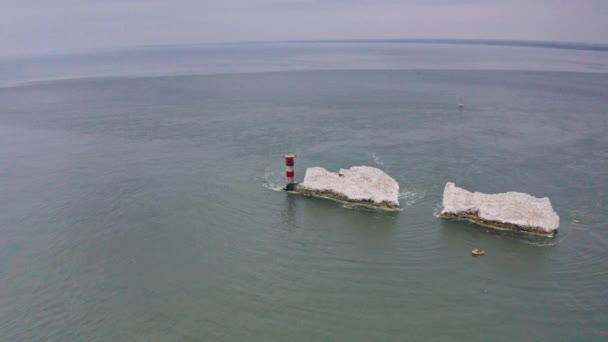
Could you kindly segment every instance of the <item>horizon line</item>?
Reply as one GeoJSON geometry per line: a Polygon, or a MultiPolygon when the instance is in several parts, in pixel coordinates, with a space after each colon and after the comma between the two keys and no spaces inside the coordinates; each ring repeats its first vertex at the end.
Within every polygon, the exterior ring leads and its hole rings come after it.
{"type": "Polygon", "coordinates": [[[407,43],[437,44],[472,45],[518,46],[525,47],[551,48],[562,49],[570,49],[596,51],[608,51],[608,43],[581,42],[569,41],[533,40],[507,39],[464,38],[363,38],[359,39],[316,39],[294,40],[251,40],[231,41],[182,44],[147,44],[128,46],[122,48],[166,47],[218,45],[230,45],[283,44],[303,44],[326,43],[407,43]]]}
{"type": "Polygon", "coordinates": [[[597,51],[604,52],[608,51],[608,43],[577,42],[569,41],[534,40],[506,39],[464,38],[363,38],[359,39],[314,39],[292,40],[252,40],[232,41],[189,43],[173,43],[145,44],[98,48],[83,50],[67,50],[28,55],[0,57],[0,61],[16,60],[23,59],[34,59],[44,57],[79,55],[85,55],[95,53],[106,53],[118,50],[140,49],[145,48],[180,47],[240,45],[285,44],[307,44],[334,43],[338,44],[345,43],[378,43],[411,44],[466,45],[509,46],[515,47],[546,48],[589,51],[597,51]]]}

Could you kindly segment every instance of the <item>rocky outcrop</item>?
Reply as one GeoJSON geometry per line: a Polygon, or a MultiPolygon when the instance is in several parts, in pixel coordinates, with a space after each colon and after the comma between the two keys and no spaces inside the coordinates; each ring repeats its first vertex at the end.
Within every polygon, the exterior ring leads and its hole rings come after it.
{"type": "Polygon", "coordinates": [[[549,197],[537,198],[525,193],[513,192],[494,194],[475,193],[456,187],[454,183],[448,182],[445,187],[443,195],[443,208],[439,217],[448,218],[465,219],[486,226],[499,229],[520,231],[553,237],[557,230],[559,225],[559,217],[553,210],[549,197]]]}
{"type": "Polygon", "coordinates": [[[341,169],[338,173],[328,171],[319,167],[307,168],[304,181],[295,185],[294,191],[306,195],[329,198],[335,200],[382,208],[389,209],[396,209],[400,208],[398,199],[399,193],[399,186],[397,182],[383,171],[379,169],[367,166],[356,166],[349,169],[341,169]]]}

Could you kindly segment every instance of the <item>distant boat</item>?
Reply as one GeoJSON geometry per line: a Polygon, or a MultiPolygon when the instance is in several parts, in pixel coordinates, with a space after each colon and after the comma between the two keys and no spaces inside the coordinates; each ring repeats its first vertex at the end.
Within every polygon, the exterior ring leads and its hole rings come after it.
{"type": "Polygon", "coordinates": [[[480,256],[485,255],[485,251],[477,249],[473,249],[475,250],[472,250],[472,254],[475,256],[480,256]]]}
{"type": "Polygon", "coordinates": [[[460,99],[458,104],[458,108],[461,109],[465,108],[464,107],[464,103],[463,105],[462,99],[460,99]]]}

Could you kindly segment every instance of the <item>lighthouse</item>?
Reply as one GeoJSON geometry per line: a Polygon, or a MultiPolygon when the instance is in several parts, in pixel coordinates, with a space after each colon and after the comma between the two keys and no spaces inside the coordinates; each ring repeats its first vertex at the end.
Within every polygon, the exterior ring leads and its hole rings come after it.
{"type": "Polygon", "coordinates": [[[295,154],[286,154],[285,156],[286,174],[286,183],[285,190],[290,191],[294,189],[295,183],[295,178],[294,166],[295,154]]]}

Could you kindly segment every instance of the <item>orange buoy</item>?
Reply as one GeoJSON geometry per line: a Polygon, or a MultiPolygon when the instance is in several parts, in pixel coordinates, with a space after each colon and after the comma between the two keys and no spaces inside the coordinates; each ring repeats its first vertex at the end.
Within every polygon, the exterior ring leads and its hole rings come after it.
{"type": "Polygon", "coordinates": [[[472,254],[475,256],[480,256],[485,254],[485,251],[477,249],[473,249],[475,250],[472,250],[472,254]]]}

